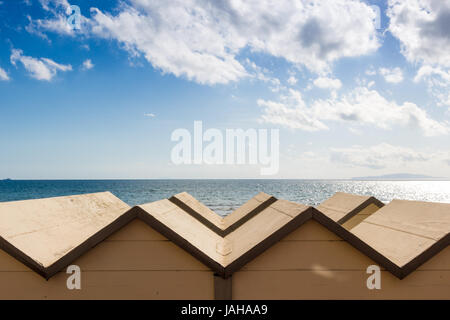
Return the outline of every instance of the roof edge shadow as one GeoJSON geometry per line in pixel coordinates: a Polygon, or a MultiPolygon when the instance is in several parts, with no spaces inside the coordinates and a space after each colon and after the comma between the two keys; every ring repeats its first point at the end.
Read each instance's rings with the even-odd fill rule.
{"type": "Polygon", "coordinates": [[[348,221],[354,217],[360,212],[370,205],[373,204],[380,208],[380,209],[385,206],[385,204],[376,198],[372,196],[369,198],[360,205],[347,214],[336,222],[337,223],[341,225],[348,221]]]}
{"type": "Polygon", "coordinates": [[[184,202],[179,199],[175,196],[171,196],[168,200],[179,208],[193,217],[211,230],[220,236],[222,233],[224,231],[210,220],[203,216],[191,207],[184,202]]]}
{"type": "MultiPolygon", "coordinates": [[[[262,202],[256,207],[244,215],[238,220],[236,221],[225,229],[222,236],[224,237],[237,229],[251,219],[269,207],[278,200],[278,199],[271,195],[268,199],[262,202]]],[[[234,211],[229,215],[231,215],[236,211],[234,211]]]]}
{"type": "MultiPolygon", "coordinates": [[[[168,200],[185,212],[189,214],[211,230],[220,236],[224,237],[234,231],[248,221],[277,201],[278,199],[272,196],[262,202],[256,207],[244,215],[238,220],[232,224],[223,229],[218,226],[212,221],[202,215],[190,206],[175,196],[171,196],[168,200]]],[[[232,215],[236,210],[231,213],[232,215]]],[[[240,206],[241,208],[244,204],[240,206]]],[[[221,218],[222,220],[225,218],[221,218]]]]}

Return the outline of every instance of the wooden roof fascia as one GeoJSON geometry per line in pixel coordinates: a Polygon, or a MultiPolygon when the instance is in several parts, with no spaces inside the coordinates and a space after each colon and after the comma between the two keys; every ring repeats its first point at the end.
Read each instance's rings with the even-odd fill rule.
{"type": "Polygon", "coordinates": [[[378,252],[365,242],[336,222],[320,211],[314,207],[312,218],[326,228],[341,238],[346,241],[355,248],[379,264],[392,273],[396,276],[400,278],[402,273],[401,268],[392,262],[387,258],[378,252]]]}
{"type": "MultiPolygon", "coordinates": [[[[232,232],[245,232],[249,230],[247,223],[252,218],[257,219],[259,213],[263,212],[270,207],[272,211],[265,211],[265,219],[274,214],[273,210],[278,211],[282,216],[275,215],[279,222],[276,228],[266,230],[267,234],[260,238],[254,246],[245,248],[246,251],[228,260],[216,260],[172,229],[143,208],[139,206],[129,209],[49,266],[45,267],[20,250],[5,239],[0,237],[0,248],[33,270],[46,279],[52,276],[67,266],[73,261],[136,218],[140,219],[210,268],[221,277],[226,278],[266,250],[291,232],[295,230],[308,220],[313,219],[332,232],[337,235],[400,279],[405,277],[442,250],[447,247],[450,242],[450,232],[446,234],[432,245],[401,267],[382,254],[366,242],[318,209],[282,200],[278,200],[267,195],[266,200],[248,212],[244,212],[242,217],[230,224],[225,230],[234,226],[234,228],[225,235],[214,233],[201,221],[182,208],[167,200],[161,201],[163,206],[169,204],[171,208],[176,208],[178,214],[191,216],[188,220],[196,223],[203,232],[207,232],[225,246],[229,238],[236,240],[243,236],[232,232]]],[[[366,206],[372,203],[378,204],[375,198],[371,197],[358,207],[361,211],[366,206]]],[[[211,253],[210,246],[206,251],[211,253]]],[[[351,212],[358,211],[354,208],[351,212]]],[[[164,216],[164,211],[160,218],[164,216]]]]}
{"type": "MultiPolygon", "coordinates": [[[[171,229],[165,225],[145,210],[139,206],[135,206],[125,212],[113,221],[97,232],[49,266],[45,267],[37,262],[14,246],[6,240],[0,237],[0,248],[2,249],[14,258],[18,260],[47,280],[70,264],[86,252],[129,223],[136,218],[140,219],[152,228],[163,235],[224,278],[248,262],[277,241],[293,228],[295,229],[296,223],[301,219],[294,219],[270,236],[254,247],[237,258],[231,265],[226,268],[216,261],[171,229]]],[[[244,216],[245,221],[239,220],[240,225],[241,225],[271,205],[273,198],[266,201],[244,216]]],[[[303,222],[309,219],[311,215],[298,215],[305,218],[300,220],[303,222]]],[[[226,232],[229,234],[237,229],[236,224],[232,224],[236,229],[226,232]]],[[[225,236],[219,236],[225,242],[225,236]]]]}
{"type": "Polygon", "coordinates": [[[99,192],[86,194],[6,202],[1,202],[0,207],[2,218],[2,235],[0,239],[0,249],[43,277],[47,279],[59,271],[90,248],[103,240],[103,235],[108,236],[109,230],[129,222],[121,220],[127,217],[126,212],[131,209],[128,205],[109,192],[99,192]],[[55,232],[58,236],[69,234],[69,241],[59,242],[47,234],[55,232]],[[30,244],[35,245],[38,240],[44,242],[36,244],[41,246],[38,250],[30,250],[30,244]],[[77,236],[79,225],[87,225],[86,229],[77,236]],[[29,236],[28,241],[20,242],[20,236],[29,236]],[[47,251],[46,241],[51,242],[52,250],[47,251]],[[61,210],[68,210],[67,215],[60,215],[61,210]],[[35,217],[43,218],[44,223],[35,217]]]}
{"type": "Polygon", "coordinates": [[[43,277],[47,280],[60,271],[93,247],[94,247],[115,232],[136,218],[137,214],[135,208],[131,208],[117,219],[103,228],[87,239],[82,243],[67,253],[48,267],[45,267],[37,262],[19,249],[0,236],[0,248],[8,254],[22,263],[43,277]]]}
{"type": "Polygon", "coordinates": [[[360,212],[370,205],[373,204],[380,208],[382,208],[385,204],[379,200],[374,197],[370,197],[360,205],[354,209],[342,218],[337,221],[338,224],[343,224],[355,216],[360,212]]]}
{"type": "Polygon", "coordinates": [[[319,204],[316,208],[334,221],[340,224],[343,224],[351,219],[367,207],[373,204],[380,208],[384,207],[384,203],[373,197],[369,196],[364,196],[353,194],[346,193],[342,192],[337,192],[331,197],[319,204]]]}
{"type": "MultiPolygon", "coordinates": [[[[234,231],[246,222],[259,213],[267,208],[272,204],[278,200],[272,196],[262,202],[256,207],[250,211],[243,214],[238,220],[233,223],[228,225],[226,222],[226,218],[220,218],[221,224],[217,224],[214,220],[209,218],[207,215],[203,214],[203,215],[193,208],[178,198],[176,194],[168,199],[170,201],[181,209],[195,218],[210,229],[220,236],[224,237],[234,231]]],[[[235,211],[226,217],[229,217],[237,213],[235,211]]],[[[255,199],[254,197],[248,201],[255,199]]]]}
{"type": "MultiPolygon", "coordinates": [[[[219,255],[224,259],[217,261],[185,238],[180,234],[173,230],[153,215],[151,211],[141,207],[138,216],[141,219],[157,231],[193,256],[213,270],[214,272],[222,277],[226,278],[274,244],[289,233],[297,228],[302,224],[310,219],[312,215],[312,208],[294,203],[288,203],[299,210],[294,217],[273,208],[272,215],[275,211],[280,218],[279,222],[289,220],[278,229],[273,230],[269,235],[261,240],[241,254],[227,262],[227,253],[219,255]]],[[[228,245],[233,246],[233,242],[229,238],[233,232],[244,232],[238,228],[232,231],[226,236],[217,235],[219,238],[216,245],[228,245]]],[[[206,227],[201,221],[195,220],[202,228],[206,227]]],[[[280,201],[285,204],[289,202],[280,201]]]]}
{"type": "Polygon", "coordinates": [[[211,230],[217,234],[222,236],[222,235],[224,231],[218,226],[205,216],[201,215],[198,211],[193,209],[193,208],[177,198],[177,197],[173,196],[168,199],[168,200],[185,212],[187,213],[196,219],[211,230]]]}
{"type": "Polygon", "coordinates": [[[405,265],[401,267],[396,264],[375,249],[350,231],[346,229],[323,213],[318,210],[319,209],[314,208],[312,217],[316,221],[341,238],[346,241],[355,248],[370,258],[390,272],[395,276],[400,279],[404,278],[448,246],[450,242],[450,234],[447,235],[428,248],[405,265]]]}
{"type": "Polygon", "coordinates": [[[414,271],[426,262],[432,258],[444,249],[450,244],[450,233],[439,240],[420,254],[413,259],[401,268],[402,272],[400,279],[405,277],[414,271]]]}
{"type": "Polygon", "coordinates": [[[81,244],[65,255],[53,264],[46,268],[45,269],[45,277],[47,280],[61,270],[70,265],[70,263],[74,261],[88,251],[103,241],[111,235],[120,229],[125,226],[137,217],[137,210],[133,207],[120,216],[114,221],[87,239],[81,244]]]}
{"type": "Polygon", "coordinates": [[[0,237],[0,249],[1,249],[13,258],[17,260],[46,279],[51,278],[47,274],[44,267],[38,263],[26,254],[13,245],[2,237],[0,237]]]}
{"type": "MultiPolygon", "coordinates": [[[[229,234],[237,229],[252,218],[254,217],[269,207],[277,201],[278,199],[272,196],[270,196],[270,197],[259,204],[258,206],[247,212],[243,215],[236,221],[228,226],[223,232],[223,236],[225,236],[229,234]]],[[[236,210],[226,217],[224,218],[224,222],[227,218],[228,217],[232,217],[232,216],[237,214],[236,210]]],[[[254,199],[253,197],[251,200],[254,199]]]]}
{"type": "Polygon", "coordinates": [[[190,242],[150,214],[150,213],[138,206],[134,208],[137,210],[137,217],[158,232],[181,248],[220,275],[224,275],[224,267],[219,263],[206,254],[195,246],[190,242]]]}
{"type": "Polygon", "coordinates": [[[400,278],[405,277],[448,246],[450,242],[449,238],[450,230],[450,205],[448,204],[418,201],[398,200],[394,199],[387,205],[368,217],[357,226],[349,231],[381,253],[389,257],[390,260],[401,268],[401,273],[400,278]],[[402,242],[397,245],[391,241],[385,241],[393,236],[396,240],[402,242]],[[401,245],[401,254],[398,253],[398,245],[401,245]]]}
{"type": "Polygon", "coordinates": [[[308,207],[304,212],[300,214],[295,217],[281,228],[274,232],[273,234],[266,238],[237,259],[225,267],[223,276],[226,278],[230,276],[241,268],[246,264],[254,259],[269,248],[295,230],[312,218],[313,211],[313,207],[308,207]]]}

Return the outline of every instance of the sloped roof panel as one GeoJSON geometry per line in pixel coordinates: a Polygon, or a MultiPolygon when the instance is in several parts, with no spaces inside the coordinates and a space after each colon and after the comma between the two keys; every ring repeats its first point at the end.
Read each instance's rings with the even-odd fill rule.
{"type": "Polygon", "coordinates": [[[46,269],[89,239],[98,232],[107,227],[127,211],[130,207],[109,192],[61,197],[0,203],[0,236],[2,240],[2,247],[7,250],[12,249],[24,259],[30,260],[39,268],[46,269]]]}
{"type": "Polygon", "coordinates": [[[393,201],[366,219],[360,224],[350,231],[379,252],[401,267],[403,267],[422,254],[431,247],[446,237],[450,232],[450,204],[445,204],[413,201],[393,200],[393,201]]]}
{"type": "MultiPolygon", "coordinates": [[[[223,258],[216,248],[222,242],[222,237],[214,232],[197,219],[184,211],[179,207],[167,199],[162,200],[138,206],[144,211],[143,215],[148,214],[179,237],[170,239],[179,244],[181,240],[187,241],[192,246],[193,246],[210,258],[210,259],[223,266],[223,258]]],[[[152,225],[159,231],[165,232],[162,230],[158,230],[158,225],[152,225]]]]}

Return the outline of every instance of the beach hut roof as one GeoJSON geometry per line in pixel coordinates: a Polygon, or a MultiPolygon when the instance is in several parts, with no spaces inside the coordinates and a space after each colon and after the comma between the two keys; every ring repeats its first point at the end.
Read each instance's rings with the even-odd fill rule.
{"type": "Polygon", "coordinates": [[[386,205],[374,198],[342,193],[338,193],[318,206],[313,215],[315,219],[384,267],[399,278],[403,278],[443,249],[448,246],[450,239],[450,204],[400,200],[394,200],[386,205]],[[368,216],[355,226],[350,229],[345,228],[343,224],[373,202],[379,209],[368,216]]]}
{"type": "Polygon", "coordinates": [[[120,224],[123,215],[130,207],[109,192],[52,198],[0,203],[0,247],[42,275],[46,276],[57,272],[69,262],[94,245],[105,238],[107,233],[114,230],[114,226],[120,224]]]}
{"type": "Polygon", "coordinates": [[[218,274],[227,277],[287,234],[311,218],[313,208],[284,200],[278,200],[264,193],[259,194],[226,217],[221,217],[199,202],[187,193],[181,193],[167,200],[163,200],[139,206],[139,217],[145,221],[155,229],[185,249],[214,270],[218,274]]]}
{"type": "Polygon", "coordinates": [[[49,278],[85,252],[134,219],[141,219],[154,229],[207,265],[217,274],[227,277],[309,219],[314,219],[400,278],[405,276],[448,245],[450,229],[450,204],[441,204],[396,200],[385,206],[375,198],[339,193],[316,208],[274,198],[264,193],[260,193],[226,217],[221,217],[187,193],[180,193],[170,198],[134,207],[130,207],[110,193],[102,193],[34,200],[0,203],[0,244],[1,248],[43,276],[49,278]],[[345,228],[342,224],[371,204],[375,204],[379,209],[350,229],[345,228]]]}
{"type": "Polygon", "coordinates": [[[447,246],[449,242],[450,226],[450,204],[431,203],[414,201],[394,200],[393,201],[363,221],[351,230],[351,232],[399,267],[403,268],[404,272],[412,271],[417,265],[422,263],[427,259],[447,246]]]}

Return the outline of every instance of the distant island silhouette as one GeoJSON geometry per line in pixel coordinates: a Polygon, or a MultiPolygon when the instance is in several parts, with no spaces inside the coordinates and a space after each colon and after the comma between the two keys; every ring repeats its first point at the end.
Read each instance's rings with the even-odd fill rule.
{"type": "Polygon", "coordinates": [[[405,180],[432,180],[443,181],[450,180],[449,178],[441,177],[436,177],[424,175],[417,174],[399,173],[397,174],[392,174],[376,176],[356,177],[352,178],[352,180],[400,180],[398,181],[405,180]]]}

